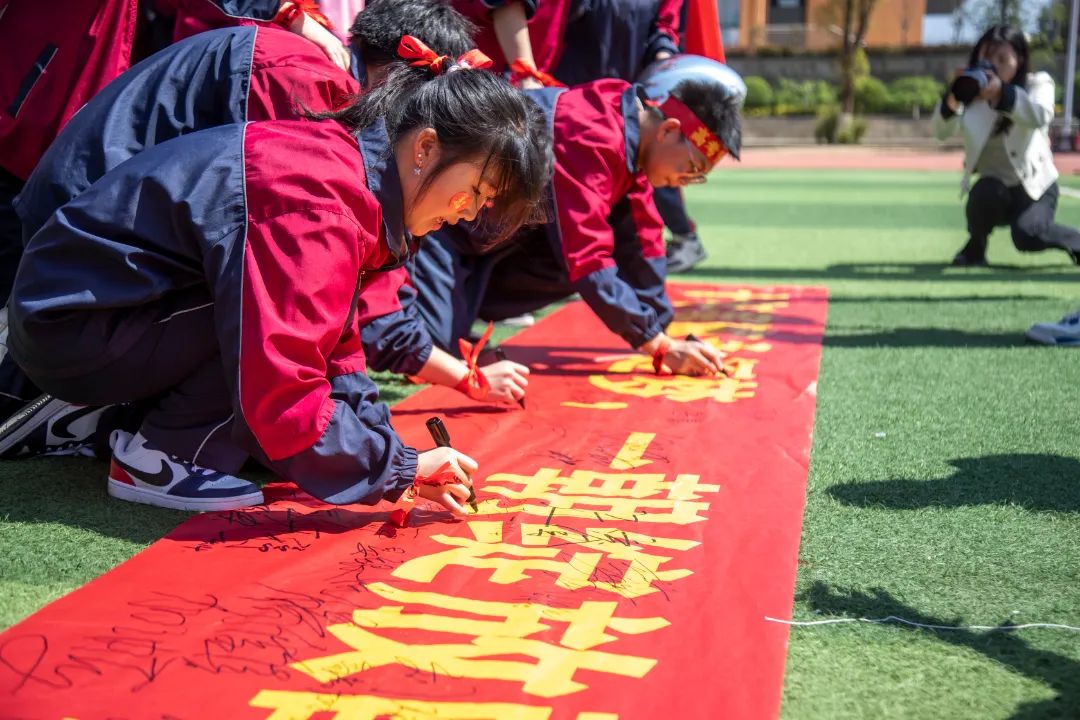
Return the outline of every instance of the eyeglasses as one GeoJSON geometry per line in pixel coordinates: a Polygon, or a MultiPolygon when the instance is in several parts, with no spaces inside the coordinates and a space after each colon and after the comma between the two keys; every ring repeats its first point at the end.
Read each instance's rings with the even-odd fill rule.
{"type": "Polygon", "coordinates": [[[687,166],[690,168],[688,172],[680,174],[679,179],[685,184],[703,184],[707,182],[707,174],[709,170],[708,164],[704,161],[698,162],[695,156],[695,149],[689,139],[684,134],[683,141],[687,148],[687,166]]]}

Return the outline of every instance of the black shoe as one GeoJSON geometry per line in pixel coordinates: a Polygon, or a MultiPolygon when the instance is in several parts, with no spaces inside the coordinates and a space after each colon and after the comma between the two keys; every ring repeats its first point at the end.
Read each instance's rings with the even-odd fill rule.
{"type": "Polygon", "coordinates": [[[49,455],[67,455],[92,456],[94,437],[101,415],[108,407],[94,407],[74,405],[45,394],[23,407],[0,426],[0,458],[8,459],[49,455]]]}
{"type": "Polygon", "coordinates": [[[666,245],[667,273],[679,273],[688,271],[706,258],[707,254],[702,243],[695,233],[684,235],[673,235],[666,245]]]}
{"type": "Polygon", "coordinates": [[[970,255],[962,251],[953,258],[951,265],[954,267],[987,267],[989,265],[985,256],[980,256],[970,255]]]}

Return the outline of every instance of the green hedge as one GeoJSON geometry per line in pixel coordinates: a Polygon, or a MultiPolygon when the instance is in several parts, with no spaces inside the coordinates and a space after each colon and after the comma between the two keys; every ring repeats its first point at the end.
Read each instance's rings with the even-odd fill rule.
{"type": "MultiPolygon", "coordinates": [[[[747,87],[745,106],[748,115],[811,115],[838,103],[839,89],[825,81],[797,81],[781,79],[775,87],[762,77],[749,75],[745,80],[747,87]]],[[[887,85],[877,78],[866,76],[856,81],[856,113],[910,115],[916,107],[922,112],[932,112],[944,91],[944,84],[932,77],[916,76],[899,78],[887,85]]]]}
{"type": "Polygon", "coordinates": [[[837,144],[860,144],[868,128],[868,124],[864,117],[854,117],[849,127],[840,130],[840,111],[837,105],[821,107],[816,114],[815,138],[818,143],[837,144]]]}
{"type": "Polygon", "coordinates": [[[747,89],[744,106],[748,110],[768,109],[772,107],[774,103],[774,94],[773,89],[767,80],[758,76],[749,76],[744,79],[747,89]]]}

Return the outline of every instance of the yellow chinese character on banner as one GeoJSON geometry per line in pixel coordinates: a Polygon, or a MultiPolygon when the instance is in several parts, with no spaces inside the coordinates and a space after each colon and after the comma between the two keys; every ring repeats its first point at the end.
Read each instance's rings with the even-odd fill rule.
{"type": "Polygon", "coordinates": [[[456,598],[436,593],[403,591],[379,582],[369,587],[377,594],[408,604],[421,604],[498,619],[474,619],[438,612],[405,612],[406,605],[393,605],[354,611],[351,623],[329,625],[328,631],[354,650],[290,664],[324,684],[390,664],[448,677],[499,680],[521,683],[524,692],[544,698],[576,693],[589,687],[573,678],[580,669],[641,679],[656,664],[655,659],[590,649],[596,645],[617,639],[605,631],[613,629],[636,634],[656,630],[669,624],[662,618],[614,618],[615,602],[584,602],[579,608],[567,609],[456,598]],[[415,640],[415,631],[471,636],[473,641],[424,644],[415,640]],[[549,630],[555,621],[568,624],[560,643],[528,637],[549,630]],[[400,642],[390,637],[397,630],[413,631],[408,642],[400,642]]]}
{"type": "Polygon", "coordinates": [[[572,471],[569,477],[563,477],[555,468],[541,468],[532,476],[503,473],[493,474],[486,479],[485,490],[512,500],[522,500],[522,504],[498,508],[504,513],[522,513],[542,517],[582,518],[601,521],[614,520],[645,523],[669,523],[683,525],[706,520],[702,514],[710,504],[699,500],[695,492],[716,492],[719,486],[698,484],[698,475],[678,475],[672,484],[662,479],[667,476],[648,473],[599,473],[592,471],[572,471]],[[627,482],[641,481],[645,489],[625,488],[618,496],[604,495],[621,480],[627,482]],[[666,497],[655,497],[647,488],[648,483],[671,486],[672,490],[666,497]],[[607,488],[590,488],[592,480],[612,478],[607,488]],[[523,490],[513,490],[499,484],[521,484],[523,490]],[[565,481],[573,484],[569,487],[561,484],[565,481]]]}
{"type": "Polygon", "coordinates": [[[534,536],[528,544],[519,545],[502,541],[502,522],[474,521],[468,524],[476,539],[435,534],[431,539],[452,548],[408,560],[392,572],[395,577],[420,582],[431,582],[447,567],[457,566],[492,571],[487,579],[494,584],[512,584],[532,579],[544,573],[554,577],[556,586],[571,590],[593,588],[630,598],[639,597],[657,592],[654,582],[669,582],[687,577],[692,572],[685,569],[659,569],[673,558],[647,553],[643,546],[651,545],[664,549],[684,550],[697,544],[692,541],[658,538],[637,534],[625,538],[599,531],[587,541],[570,543],[595,552],[579,552],[549,545],[545,536],[534,536]],[[558,559],[560,555],[568,556],[566,560],[558,559]]]}
{"type": "Polygon", "coordinates": [[[752,288],[739,288],[730,290],[720,289],[698,289],[685,289],[681,294],[687,298],[703,300],[722,300],[734,303],[762,300],[783,301],[790,300],[790,293],[768,291],[752,288]]]}
{"type": "Polygon", "coordinates": [[[396,720],[490,720],[549,720],[552,709],[512,703],[450,702],[390,698],[364,695],[346,695],[331,693],[261,690],[249,703],[252,707],[273,710],[264,720],[309,720],[317,715],[320,720],[330,720],[326,714],[333,713],[332,720],[380,720],[387,717],[396,720]]]}
{"type": "MultiPolygon", "coordinates": [[[[719,491],[719,485],[701,483],[698,474],[678,474],[670,481],[665,473],[631,472],[602,472],[587,470],[573,470],[566,476],[557,468],[542,468],[532,475],[523,475],[511,473],[495,473],[487,477],[485,488],[510,499],[519,500],[546,498],[553,492],[561,496],[588,496],[597,498],[597,505],[608,505],[606,498],[655,498],[669,501],[700,500],[703,493],[715,493],[719,491]],[[492,487],[491,483],[499,483],[500,487],[492,487]],[[515,486],[514,490],[500,485],[515,486]]],[[[654,506],[666,509],[674,508],[672,504],[654,506]]],[[[593,517],[591,512],[586,511],[579,517],[593,517]]],[[[622,508],[630,508],[633,515],[633,503],[622,508]]],[[[632,519],[628,514],[624,519],[632,519]]]]}
{"type": "MultiPolygon", "coordinates": [[[[453,702],[387,698],[374,696],[286,691],[262,690],[249,703],[252,707],[272,710],[265,720],[310,720],[318,714],[320,720],[379,720],[386,718],[393,720],[431,720],[435,718],[442,720],[548,720],[553,709],[522,704],[490,702],[453,702]],[[327,717],[327,713],[333,713],[332,717],[327,717]]],[[[576,720],[618,720],[618,714],[584,711],[577,713],[576,720]]]]}
{"type": "Polygon", "coordinates": [[[711,400],[722,403],[729,403],[753,397],[757,387],[754,370],[759,359],[727,356],[723,363],[729,375],[716,377],[697,377],[677,375],[657,375],[653,373],[651,359],[643,356],[622,359],[612,364],[608,370],[618,375],[591,375],[589,379],[594,386],[615,393],[645,398],[663,397],[678,402],[688,402],[711,400]]]}

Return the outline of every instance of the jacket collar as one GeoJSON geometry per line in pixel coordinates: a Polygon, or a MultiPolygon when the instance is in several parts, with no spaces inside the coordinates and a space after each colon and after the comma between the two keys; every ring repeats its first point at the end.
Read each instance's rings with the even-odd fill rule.
{"type": "Polygon", "coordinates": [[[404,227],[404,214],[401,182],[384,123],[381,118],[360,132],[358,142],[365,168],[367,187],[376,198],[381,206],[387,246],[394,267],[400,266],[410,257],[414,250],[413,238],[404,227]]]}
{"type": "Polygon", "coordinates": [[[621,111],[623,119],[626,160],[628,171],[632,174],[638,173],[638,157],[641,136],[640,119],[637,100],[640,89],[639,85],[633,84],[624,91],[621,98],[621,111]]]}

